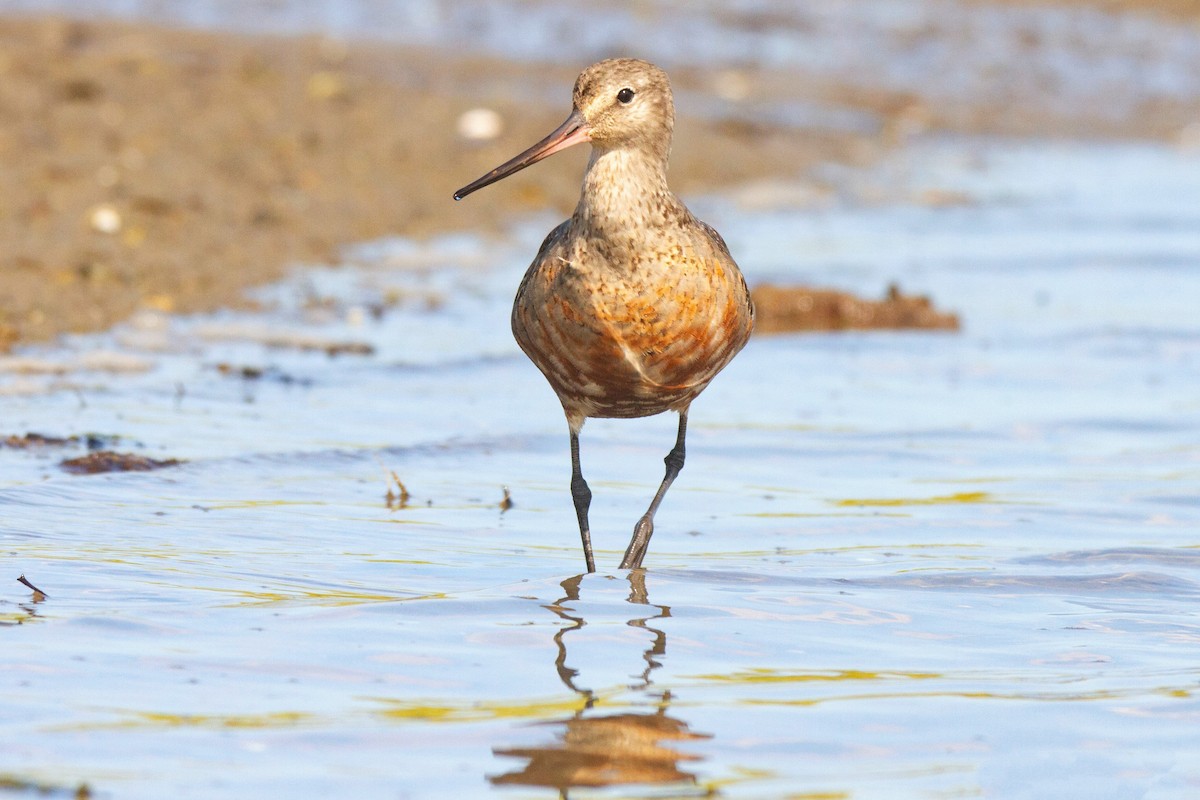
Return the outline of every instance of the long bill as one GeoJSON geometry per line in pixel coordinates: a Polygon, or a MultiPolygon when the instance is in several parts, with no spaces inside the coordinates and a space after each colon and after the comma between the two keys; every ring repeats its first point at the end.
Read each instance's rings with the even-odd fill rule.
{"type": "Polygon", "coordinates": [[[590,127],[580,111],[576,108],[562,124],[542,140],[520,154],[455,192],[454,199],[460,200],[477,190],[496,182],[529,166],[557,152],[577,144],[590,141],[590,127]]]}

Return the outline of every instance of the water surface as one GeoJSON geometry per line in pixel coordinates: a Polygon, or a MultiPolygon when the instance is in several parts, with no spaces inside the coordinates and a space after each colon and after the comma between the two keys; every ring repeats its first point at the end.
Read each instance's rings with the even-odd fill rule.
{"type": "Polygon", "coordinates": [[[692,408],[688,465],[661,510],[645,573],[615,570],[629,533],[660,478],[675,419],[589,422],[582,436],[600,573],[585,577],[568,490],[567,428],[550,390],[510,339],[506,318],[513,290],[550,219],[535,219],[502,241],[456,236],[421,245],[397,240],[361,246],[340,270],[310,270],[261,294],[264,312],[178,319],[149,316],[109,333],[23,354],[0,373],[3,432],[119,436],[115,448],[188,463],[156,472],[71,476],[56,465],[85,447],[0,449],[0,532],[9,576],[0,596],[3,649],[0,776],[69,793],[85,781],[99,797],[556,797],[963,797],[1187,798],[1200,791],[1200,537],[1200,332],[1194,306],[1200,294],[1200,161],[1166,148],[935,141],[838,180],[883,201],[743,207],[735,195],[692,203],[723,232],[751,281],[801,281],[879,294],[892,279],[962,314],[964,332],[758,337],[692,408]],[[281,345],[291,343],[371,345],[373,355],[338,355],[281,345]],[[412,494],[405,508],[386,500],[392,470],[412,494]],[[919,202],[932,187],[965,198],[950,207],[919,202]],[[49,595],[32,603],[22,573],[49,595]]]}

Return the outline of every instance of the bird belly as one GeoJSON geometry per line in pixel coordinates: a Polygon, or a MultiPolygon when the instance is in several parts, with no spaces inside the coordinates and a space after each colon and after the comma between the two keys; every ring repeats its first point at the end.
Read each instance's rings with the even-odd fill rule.
{"type": "Polygon", "coordinates": [[[741,274],[718,265],[696,270],[677,269],[672,279],[645,280],[563,274],[571,269],[559,263],[556,269],[530,270],[513,306],[513,332],[520,346],[552,385],[569,417],[640,417],[686,408],[745,344],[753,322],[741,274]]]}

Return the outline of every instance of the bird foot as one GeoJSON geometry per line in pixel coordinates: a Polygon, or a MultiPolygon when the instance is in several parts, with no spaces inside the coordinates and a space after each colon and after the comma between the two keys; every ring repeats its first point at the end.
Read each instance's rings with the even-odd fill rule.
{"type": "Polygon", "coordinates": [[[635,569],[640,568],[647,551],[649,542],[654,529],[652,516],[645,515],[636,524],[632,538],[620,565],[621,569],[635,569]]]}

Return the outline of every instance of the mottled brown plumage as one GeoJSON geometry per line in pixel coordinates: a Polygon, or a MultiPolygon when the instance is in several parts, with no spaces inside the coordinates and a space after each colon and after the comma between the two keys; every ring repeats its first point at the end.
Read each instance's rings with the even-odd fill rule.
{"type": "Polygon", "coordinates": [[[690,213],[667,187],[666,172],[674,120],[672,93],[665,72],[638,59],[613,59],[588,66],[575,83],[572,115],[543,141],[459,191],[457,199],[575,143],[591,142],[592,152],[576,212],[548,235],[521,283],[513,307],[512,326],[516,341],[547,378],[563,405],[571,432],[572,489],[589,571],[594,570],[587,515],[591,494],[579,468],[578,433],[587,417],[643,417],[674,409],[681,415],[677,443],[667,457],[665,478],[645,515],[639,521],[621,567],[641,566],[659,503],[683,465],[687,414],[691,402],[746,344],[754,324],[754,311],[745,282],[719,233],[690,213]]]}

